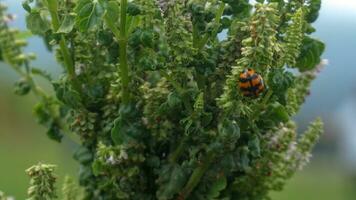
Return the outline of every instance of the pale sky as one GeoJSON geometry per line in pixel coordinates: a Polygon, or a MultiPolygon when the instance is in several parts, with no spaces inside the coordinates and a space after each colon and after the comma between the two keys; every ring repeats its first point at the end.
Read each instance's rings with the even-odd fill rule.
{"type": "Polygon", "coordinates": [[[356,0],[323,0],[322,2],[324,7],[327,8],[335,9],[346,10],[350,11],[351,10],[356,12],[356,0]]]}

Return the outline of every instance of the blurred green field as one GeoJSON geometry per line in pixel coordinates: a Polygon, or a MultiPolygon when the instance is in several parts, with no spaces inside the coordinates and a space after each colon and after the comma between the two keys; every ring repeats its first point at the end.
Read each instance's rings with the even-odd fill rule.
{"type": "MultiPolygon", "coordinates": [[[[70,141],[65,141],[61,144],[49,140],[45,134],[45,129],[38,125],[32,115],[32,106],[35,102],[31,95],[25,98],[14,95],[12,91],[12,86],[0,79],[0,189],[8,194],[14,195],[19,200],[25,199],[28,180],[25,170],[32,165],[39,162],[55,164],[59,166],[56,171],[59,177],[66,175],[75,175],[78,167],[72,158],[72,154],[75,149],[74,145],[70,141]]],[[[0,74],[4,71],[1,69],[0,74]]],[[[59,178],[59,182],[63,181],[59,178]]]]}
{"type": "MultiPolygon", "coordinates": [[[[12,91],[12,83],[0,78],[0,190],[6,191],[7,194],[15,195],[16,199],[21,200],[26,198],[26,191],[28,184],[28,179],[24,171],[28,167],[39,162],[55,164],[58,165],[57,172],[60,183],[65,175],[70,175],[75,177],[78,167],[72,158],[72,154],[75,149],[75,145],[66,140],[61,144],[51,141],[45,136],[45,129],[38,125],[32,115],[32,106],[36,102],[31,95],[25,98],[14,95],[12,91]]],[[[273,200],[354,200],[356,195],[351,193],[356,190],[356,185],[352,185],[351,182],[332,157],[319,156],[317,155],[310,166],[309,166],[302,172],[297,173],[295,177],[287,184],[285,190],[281,192],[275,192],[271,194],[273,200]]],[[[4,69],[0,69],[0,74],[4,73],[4,69]]]]}
{"type": "Polygon", "coordinates": [[[285,188],[282,192],[275,192],[271,195],[273,200],[354,200],[356,193],[356,185],[354,185],[352,179],[348,177],[344,174],[340,168],[330,162],[330,160],[314,160],[305,170],[296,174],[287,184],[285,188]]]}

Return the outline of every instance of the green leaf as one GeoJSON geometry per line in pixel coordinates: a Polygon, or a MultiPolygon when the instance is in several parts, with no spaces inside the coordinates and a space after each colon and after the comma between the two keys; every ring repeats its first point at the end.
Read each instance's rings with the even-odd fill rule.
{"type": "Polygon", "coordinates": [[[273,121],[282,122],[288,122],[289,118],[289,115],[287,111],[284,106],[277,102],[269,106],[268,111],[269,109],[269,113],[270,119],[272,119],[273,121]]]}
{"type": "Polygon", "coordinates": [[[278,102],[282,104],[282,105],[286,105],[286,95],[289,88],[290,88],[294,85],[295,79],[293,73],[286,71],[282,68],[272,68],[271,71],[268,76],[268,84],[269,88],[273,91],[273,94],[278,98],[278,102]]]}
{"type": "Polygon", "coordinates": [[[69,33],[73,30],[75,23],[75,16],[73,14],[69,14],[65,16],[63,20],[61,25],[57,31],[57,33],[69,33]]]}
{"type": "Polygon", "coordinates": [[[227,181],[225,176],[222,176],[214,182],[209,190],[209,191],[206,197],[207,200],[212,200],[219,197],[221,191],[225,189],[227,185],[227,181]]]}
{"type": "Polygon", "coordinates": [[[61,142],[62,139],[64,135],[62,133],[58,124],[54,122],[53,122],[49,128],[47,132],[47,136],[51,139],[57,142],[61,142]]]}
{"type": "Polygon", "coordinates": [[[79,30],[83,32],[90,30],[92,30],[96,27],[101,23],[104,12],[104,10],[102,6],[99,2],[98,0],[80,0],[77,5],[76,9],[75,10],[77,14],[75,21],[75,23],[79,30]]]}
{"type": "Polygon", "coordinates": [[[238,125],[235,121],[229,120],[224,120],[224,122],[223,123],[219,125],[218,129],[220,134],[225,137],[230,137],[239,138],[240,136],[240,129],[238,125]]]}
{"type": "Polygon", "coordinates": [[[61,101],[66,105],[71,108],[75,108],[76,109],[82,107],[81,99],[80,94],[76,91],[74,90],[66,84],[60,83],[53,83],[53,86],[56,93],[57,98],[61,101]]]}
{"type": "Polygon", "coordinates": [[[134,141],[139,138],[142,134],[142,127],[140,123],[140,119],[138,115],[137,111],[134,105],[122,105],[120,108],[119,112],[119,116],[114,122],[114,126],[111,131],[111,137],[115,144],[118,145],[127,144],[134,141]]]}
{"type": "Polygon", "coordinates": [[[243,169],[244,171],[248,171],[250,168],[250,159],[248,155],[249,154],[249,150],[248,147],[245,147],[241,148],[241,149],[239,153],[240,154],[239,161],[240,162],[238,162],[242,170],[243,169]]]}
{"type": "Polygon", "coordinates": [[[49,113],[48,114],[48,109],[45,104],[41,103],[39,103],[34,106],[33,111],[34,114],[37,118],[38,123],[42,125],[47,125],[51,121],[51,117],[49,113]]]}
{"type": "Polygon", "coordinates": [[[178,92],[173,92],[169,94],[167,100],[168,105],[172,108],[175,107],[181,103],[181,100],[178,94],[176,93],[178,92]]]}
{"type": "Polygon", "coordinates": [[[141,12],[140,7],[134,3],[130,2],[128,2],[127,11],[127,13],[131,16],[135,16],[140,14],[141,12]]]}
{"type": "Polygon", "coordinates": [[[307,17],[306,15],[306,20],[310,23],[312,23],[316,21],[319,15],[319,12],[321,8],[321,4],[322,4],[321,0],[309,0],[309,5],[307,7],[309,11],[307,17]]]}
{"type": "Polygon", "coordinates": [[[114,126],[112,130],[111,131],[111,137],[115,144],[118,145],[122,144],[123,142],[128,140],[128,139],[125,134],[123,127],[122,121],[120,117],[114,121],[114,126]]]}
{"type": "Polygon", "coordinates": [[[27,28],[34,34],[41,35],[45,33],[50,29],[50,25],[49,24],[45,19],[46,18],[42,17],[40,12],[38,11],[33,11],[27,16],[26,20],[27,24],[27,28]]]}
{"type": "Polygon", "coordinates": [[[119,5],[117,1],[109,1],[107,4],[106,8],[105,6],[106,12],[106,17],[108,17],[113,23],[114,21],[114,23],[119,21],[120,10],[119,5]]]}
{"type": "Polygon", "coordinates": [[[175,166],[168,165],[170,166],[165,166],[161,171],[160,176],[158,180],[160,186],[157,192],[157,198],[160,200],[166,200],[170,199],[182,189],[187,179],[187,175],[182,167],[178,165],[173,165],[175,166]]]}
{"type": "Polygon", "coordinates": [[[95,160],[92,165],[92,170],[94,175],[97,176],[101,174],[99,173],[102,173],[104,168],[102,163],[99,161],[95,160]]]}
{"type": "Polygon", "coordinates": [[[33,2],[33,0],[26,0],[22,2],[22,7],[29,13],[31,13],[31,6],[29,4],[33,2]]]}
{"type": "Polygon", "coordinates": [[[47,71],[37,68],[31,68],[31,72],[34,76],[35,75],[39,76],[49,81],[52,81],[52,77],[51,76],[47,71]]]}
{"type": "Polygon", "coordinates": [[[86,148],[85,147],[81,147],[77,149],[73,156],[74,159],[78,161],[82,164],[87,164],[91,162],[93,158],[93,156],[91,152],[86,148]]]}
{"type": "Polygon", "coordinates": [[[31,90],[31,85],[27,80],[23,79],[19,80],[21,81],[16,82],[15,87],[15,94],[23,96],[23,95],[27,95],[31,90]]]}
{"type": "Polygon", "coordinates": [[[297,60],[296,67],[302,72],[314,69],[320,62],[322,58],[320,58],[323,53],[325,49],[325,44],[319,40],[308,37],[304,37],[303,43],[300,56],[297,60]]]}
{"type": "Polygon", "coordinates": [[[250,152],[252,156],[256,157],[260,156],[260,151],[261,153],[260,146],[260,142],[259,138],[255,135],[249,140],[248,145],[248,146],[250,150],[250,152]]]}

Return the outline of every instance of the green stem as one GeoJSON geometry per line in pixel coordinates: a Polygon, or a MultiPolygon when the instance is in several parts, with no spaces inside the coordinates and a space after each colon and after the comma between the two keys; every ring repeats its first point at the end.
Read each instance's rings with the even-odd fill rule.
{"type": "Polygon", "coordinates": [[[198,48],[198,46],[201,42],[199,39],[199,35],[196,27],[194,24],[193,29],[193,34],[192,32],[193,36],[193,46],[194,48],[198,48]]]}
{"type": "Polygon", "coordinates": [[[214,154],[213,153],[209,153],[208,156],[203,164],[197,167],[193,172],[185,187],[183,189],[179,196],[178,200],[183,200],[187,198],[199,183],[201,179],[210,166],[214,158],[214,154]]]}
{"type": "MultiPolygon", "coordinates": [[[[75,69],[73,61],[71,58],[69,49],[66,42],[65,37],[61,35],[59,43],[61,53],[62,53],[64,64],[67,71],[69,75],[70,80],[72,81],[73,85],[76,90],[79,90],[80,86],[79,82],[76,78],[75,69]]],[[[52,21],[52,25],[55,33],[59,28],[60,26],[60,21],[58,13],[58,4],[57,0],[47,0],[48,7],[51,17],[52,21]]]]}
{"type": "MultiPolygon", "coordinates": [[[[219,29],[220,25],[221,18],[224,12],[225,8],[225,3],[221,3],[217,13],[215,17],[215,23],[216,23],[213,31],[211,36],[214,38],[216,37],[219,29]]],[[[206,34],[205,35],[201,41],[200,41],[198,45],[197,44],[198,49],[202,49],[207,43],[210,35],[206,34]]]]}
{"type": "Polygon", "coordinates": [[[127,18],[127,0],[121,0],[120,7],[120,28],[117,28],[115,23],[109,16],[105,14],[104,19],[106,23],[106,24],[113,33],[115,37],[119,44],[119,67],[118,69],[122,86],[122,102],[127,105],[130,101],[129,84],[131,82],[131,78],[129,75],[128,58],[127,53],[128,39],[127,18]]]}
{"type": "Polygon", "coordinates": [[[184,152],[185,142],[186,138],[187,137],[183,136],[180,141],[178,146],[169,156],[169,162],[172,164],[176,163],[181,154],[184,152]]]}
{"type": "Polygon", "coordinates": [[[119,11],[121,12],[120,15],[120,34],[121,38],[126,38],[127,34],[126,36],[126,26],[127,20],[126,22],[127,16],[127,0],[121,0],[120,7],[121,10],[119,11]]]}
{"type": "Polygon", "coordinates": [[[120,74],[122,85],[122,93],[123,103],[125,104],[129,103],[129,99],[130,99],[128,87],[130,80],[128,69],[127,54],[127,40],[122,40],[119,42],[120,48],[120,65],[119,63],[120,74]]]}
{"type": "Polygon", "coordinates": [[[120,52],[119,59],[120,59],[119,68],[122,85],[122,99],[124,104],[125,104],[129,103],[130,99],[129,88],[130,79],[128,66],[127,51],[127,47],[128,43],[127,38],[126,24],[127,12],[127,0],[121,0],[120,8],[121,8],[120,15],[121,13],[120,22],[120,28],[119,49],[120,47],[119,54],[120,52]]]}
{"type": "Polygon", "coordinates": [[[264,107],[267,103],[273,94],[272,90],[270,88],[267,92],[267,93],[262,100],[261,105],[262,106],[264,107]]]}
{"type": "Polygon", "coordinates": [[[205,94],[206,90],[205,92],[206,85],[206,81],[205,76],[201,74],[198,72],[196,74],[196,79],[198,87],[200,90],[204,91],[205,94]]]}

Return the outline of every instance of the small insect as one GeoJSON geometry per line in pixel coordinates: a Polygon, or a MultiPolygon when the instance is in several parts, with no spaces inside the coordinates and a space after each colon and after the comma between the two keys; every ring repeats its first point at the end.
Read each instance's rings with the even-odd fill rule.
{"type": "Polygon", "coordinates": [[[265,87],[264,82],[261,76],[252,69],[248,68],[250,69],[246,69],[240,74],[239,83],[239,87],[242,92],[243,95],[249,97],[258,97],[260,93],[261,93],[264,91],[265,87]]]}

